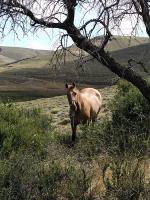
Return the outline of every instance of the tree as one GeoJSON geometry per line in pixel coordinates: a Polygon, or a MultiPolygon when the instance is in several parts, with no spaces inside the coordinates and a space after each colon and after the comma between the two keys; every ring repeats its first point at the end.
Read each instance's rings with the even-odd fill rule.
{"type": "MultiPolygon", "coordinates": [[[[39,28],[51,28],[49,29],[57,28],[62,30],[66,32],[61,39],[69,36],[73,40],[77,47],[85,51],[120,77],[126,79],[138,88],[144,96],[150,103],[150,86],[147,82],[141,75],[134,71],[131,66],[124,66],[117,62],[108,52],[106,52],[105,48],[109,40],[111,40],[112,34],[112,29],[119,29],[120,24],[126,17],[130,17],[131,20],[134,20],[134,23],[132,32],[134,33],[136,29],[141,22],[143,22],[145,26],[147,34],[150,38],[150,1],[146,0],[77,0],[33,0],[0,0],[0,4],[1,8],[0,13],[1,21],[0,30],[3,34],[7,24],[7,23],[11,21],[11,30],[16,31],[16,27],[21,28],[24,32],[28,29],[31,29],[35,31],[39,28]],[[85,14],[90,12],[94,8],[96,14],[89,19],[88,20],[82,19],[82,25],[76,25],[75,18],[79,6],[82,11],[84,10],[85,14]],[[91,39],[92,33],[96,32],[103,36],[102,43],[98,46],[92,43],[91,39]]],[[[63,47],[63,43],[61,42],[61,43],[63,47]]]]}

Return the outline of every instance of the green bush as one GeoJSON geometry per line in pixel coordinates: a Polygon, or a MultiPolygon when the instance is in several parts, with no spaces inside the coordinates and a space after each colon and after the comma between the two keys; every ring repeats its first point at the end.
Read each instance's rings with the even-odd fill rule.
{"type": "Polygon", "coordinates": [[[119,91],[114,100],[111,104],[112,113],[112,117],[111,121],[106,120],[104,124],[105,142],[106,146],[113,152],[127,153],[127,152],[131,153],[131,152],[136,154],[137,155],[145,154],[148,150],[150,146],[150,106],[147,101],[142,95],[135,87],[128,83],[123,81],[121,81],[118,87],[119,91]]]}
{"type": "Polygon", "coordinates": [[[10,156],[13,152],[30,149],[30,152],[40,152],[43,148],[44,150],[44,145],[48,142],[47,138],[50,137],[49,134],[52,129],[51,122],[46,117],[41,115],[39,110],[33,109],[35,110],[30,111],[20,110],[13,106],[8,106],[4,104],[0,104],[0,154],[1,158],[4,157],[10,156]]]}
{"type": "MultiPolygon", "coordinates": [[[[57,160],[41,161],[30,155],[26,154],[22,155],[23,154],[17,154],[10,159],[1,161],[0,166],[0,199],[7,200],[21,200],[19,199],[26,200],[26,199],[33,200],[51,200],[62,199],[77,200],[75,199],[84,200],[88,200],[90,195],[87,191],[90,185],[90,182],[86,175],[85,169],[79,166],[74,166],[74,164],[66,160],[63,163],[62,160],[57,160]]],[[[91,200],[93,199],[90,197],[91,200]]]]}
{"type": "Polygon", "coordinates": [[[17,109],[15,106],[3,104],[0,104],[0,199],[7,200],[49,200],[64,199],[77,200],[75,199],[84,200],[93,199],[88,193],[88,189],[90,186],[90,180],[88,175],[87,177],[84,167],[79,164],[76,167],[76,161],[74,161],[71,155],[67,155],[69,151],[62,149],[59,143],[57,145],[57,139],[58,135],[52,125],[50,120],[45,116],[42,115],[39,110],[36,109],[29,111],[17,109]]]}
{"type": "MultiPolygon", "coordinates": [[[[110,104],[112,115],[110,120],[106,119],[103,122],[100,129],[102,137],[103,145],[108,153],[112,158],[108,165],[109,169],[112,173],[111,179],[103,179],[106,187],[105,199],[132,200],[143,199],[149,199],[149,183],[146,183],[145,179],[147,171],[145,171],[144,163],[144,159],[148,160],[149,156],[150,142],[150,106],[146,99],[142,95],[135,87],[125,81],[120,81],[118,85],[118,92],[113,100],[110,104]]],[[[104,167],[105,173],[108,168],[104,167]]]]}

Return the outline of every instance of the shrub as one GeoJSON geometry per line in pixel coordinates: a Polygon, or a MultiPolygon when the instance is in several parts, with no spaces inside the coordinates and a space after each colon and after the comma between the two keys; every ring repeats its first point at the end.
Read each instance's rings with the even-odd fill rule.
{"type": "Polygon", "coordinates": [[[108,148],[109,149],[115,152],[125,153],[129,152],[130,153],[134,153],[137,155],[145,154],[147,150],[148,151],[150,143],[150,106],[147,101],[135,87],[128,83],[123,81],[122,80],[119,84],[119,91],[114,100],[111,104],[112,113],[112,117],[111,121],[105,121],[104,126],[105,139],[105,143],[108,148]]]}
{"type": "Polygon", "coordinates": [[[92,199],[92,196],[87,192],[90,184],[90,180],[86,174],[84,167],[79,164],[79,162],[77,167],[75,162],[72,157],[67,155],[69,151],[63,152],[64,150],[57,143],[58,132],[55,136],[55,131],[49,119],[41,114],[39,110],[35,109],[31,111],[21,110],[12,105],[0,104],[0,159],[0,199],[7,200],[48,200],[63,199],[77,200],[75,199],[84,200],[92,199]]]}
{"type": "MultiPolygon", "coordinates": [[[[26,155],[19,154],[13,157],[8,161],[3,160],[0,164],[0,178],[1,182],[0,193],[0,199],[7,200],[21,200],[19,199],[26,200],[26,199],[33,200],[51,200],[62,199],[77,200],[75,199],[84,200],[88,200],[90,195],[87,191],[89,187],[89,180],[86,175],[85,171],[82,167],[78,166],[77,168],[74,164],[66,160],[64,164],[63,164],[62,160],[56,161],[53,160],[45,162],[35,159],[35,157],[26,154],[26,155]]],[[[93,199],[90,197],[91,200],[93,199]]]]}
{"type": "Polygon", "coordinates": [[[6,157],[11,155],[11,153],[21,150],[25,150],[30,149],[30,153],[32,148],[32,152],[42,152],[42,149],[44,149],[44,145],[48,142],[47,138],[50,137],[49,134],[52,130],[51,122],[44,116],[40,114],[40,111],[35,109],[31,111],[20,110],[13,106],[9,106],[2,104],[0,104],[0,156],[2,157],[6,157]]]}

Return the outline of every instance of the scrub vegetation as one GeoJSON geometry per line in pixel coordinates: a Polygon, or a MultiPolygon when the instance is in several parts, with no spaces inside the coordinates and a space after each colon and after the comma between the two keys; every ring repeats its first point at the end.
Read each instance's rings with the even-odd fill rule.
{"type": "Polygon", "coordinates": [[[0,104],[0,199],[13,200],[26,199],[33,200],[45,200],[62,199],[75,200],[110,199],[127,200],[149,199],[150,195],[150,165],[149,160],[150,138],[150,106],[137,89],[125,81],[119,81],[117,86],[105,88],[100,90],[104,97],[104,105],[99,119],[94,125],[86,126],[80,125],[78,132],[78,141],[74,144],[71,143],[71,132],[69,124],[67,101],[65,97],[59,97],[15,103],[6,102],[0,104]],[[64,117],[65,123],[60,123],[64,117]],[[46,109],[44,105],[47,105],[46,109]]]}

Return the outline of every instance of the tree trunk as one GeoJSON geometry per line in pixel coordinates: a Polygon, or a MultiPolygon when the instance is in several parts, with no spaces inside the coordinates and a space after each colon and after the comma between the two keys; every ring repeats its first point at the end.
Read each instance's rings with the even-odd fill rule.
{"type": "Polygon", "coordinates": [[[150,86],[141,75],[133,70],[132,67],[126,66],[128,67],[123,66],[118,63],[112,58],[111,58],[109,54],[104,51],[99,52],[99,54],[101,56],[101,60],[98,60],[108,68],[120,77],[125,79],[130,82],[139,89],[145,98],[150,102],[150,86]]]}
{"type": "Polygon", "coordinates": [[[147,33],[150,38],[150,19],[149,10],[149,6],[148,1],[142,0],[138,0],[136,1],[140,4],[141,8],[141,13],[140,11],[138,12],[137,10],[138,14],[140,14],[142,16],[144,24],[145,24],[146,30],[147,33]]]}
{"type": "Polygon", "coordinates": [[[115,61],[104,49],[100,49],[100,48],[92,44],[92,42],[82,35],[78,29],[74,26],[73,25],[69,27],[68,27],[67,31],[70,36],[77,46],[81,49],[82,49],[91,55],[95,58],[102,64],[104,65],[109,69],[120,77],[125,79],[130,82],[140,90],[143,95],[149,102],[150,104],[150,86],[141,75],[136,72],[130,67],[126,66],[128,67],[123,66],[115,61]]]}

